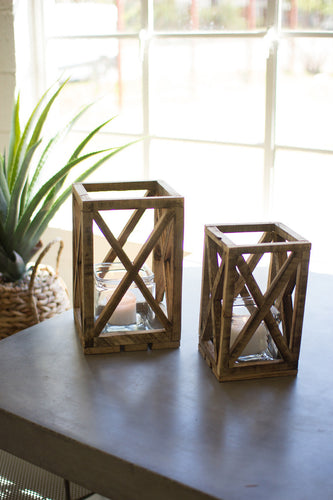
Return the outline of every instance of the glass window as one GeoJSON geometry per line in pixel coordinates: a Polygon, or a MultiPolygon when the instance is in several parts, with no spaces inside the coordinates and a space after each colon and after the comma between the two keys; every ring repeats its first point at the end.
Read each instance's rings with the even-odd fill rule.
{"type": "Polygon", "coordinates": [[[328,249],[332,248],[333,242],[333,232],[325,230],[329,222],[333,209],[331,188],[333,181],[332,156],[327,154],[317,154],[308,152],[278,151],[276,156],[273,197],[273,216],[275,220],[280,220],[292,228],[302,236],[312,242],[310,265],[318,272],[333,273],[333,266],[328,249]]]}
{"type": "Polygon", "coordinates": [[[263,191],[263,153],[261,149],[253,148],[242,148],[229,146],[171,141],[153,140],[151,148],[151,169],[150,173],[152,178],[162,178],[176,190],[185,197],[185,248],[198,256],[203,249],[203,232],[204,224],[230,222],[255,221],[262,219],[263,191]]]}
{"type": "Polygon", "coordinates": [[[150,64],[150,106],[151,130],[152,134],[227,142],[263,142],[265,114],[265,57],[262,39],[236,39],[232,38],[202,39],[181,39],[157,40],[152,44],[150,64]]]}
{"type": "Polygon", "coordinates": [[[44,8],[48,17],[47,21],[54,34],[61,35],[80,35],[84,36],[91,35],[108,35],[114,31],[127,32],[137,31],[140,29],[141,17],[141,0],[48,0],[45,4],[44,8]]]}
{"type": "Polygon", "coordinates": [[[236,2],[233,0],[185,0],[181,2],[176,2],[173,0],[154,0],[154,22],[156,30],[161,31],[218,30],[244,30],[261,28],[266,25],[266,17],[268,0],[263,0],[259,2],[252,0],[245,0],[241,2],[236,2]]]}
{"type": "Polygon", "coordinates": [[[328,187],[322,188],[323,198],[313,203],[313,185],[320,192],[319,177],[326,186],[330,185],[333,146],[330,121],[333,109],[333,3],[325,0],[132,0],[50,0],[42,3],[49,21],[45,23],[45,67],[49,82],[71,75],[71,81],[64,93],[60,108],[61,116],[74,107],[96,100],[96,104],[82,119],[74,135],[117,114],[97,142],[101,147],[120,144],[139,137],[142,141],[118,155],[93,176],[93,180],[162,178],[185,197],[185,219],[186,250],[202,249],[203,225],[208,223],[270,219],[281,220],[298,232],[315,241],[314,245],[325,262],[325,244],[312,210],[317,207],[324,218],[330,214],[328,187]],[[321,149],[329,154],[318,154],[321,149]]]}
{"type": "Polygon", "coordinates": [[[277,142],[284,145],[326,149],[332,149],[331,117],[333,112],[333,38],[320,38],[316,39],[310,38],[289,38],[282,41],[280,45],[277,96],[277,142]]]}
{"type": "Polygon", "coordinates": [[[333,5],[331,1],[323,0],[310,1],[308,0],[282,0],[282,23],[283,27],[288,29],[309,30],[333,30],[333,5]]]}

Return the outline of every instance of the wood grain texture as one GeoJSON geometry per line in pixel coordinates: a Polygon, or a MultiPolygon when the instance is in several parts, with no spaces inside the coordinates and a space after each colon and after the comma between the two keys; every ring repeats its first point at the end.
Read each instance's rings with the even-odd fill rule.
{"type": "Polygon", "coordinates": [[[75,324],[85,353],[119,352],[119,350],[141,350],[149,348],[156,349],[179,347],[181,334],[181,314],[184,218],[184,199],[162,181],[139,181],[132,182],[73,184],[73,296],[75,324]],[[102,262],[112,262],[116,259],[120,260],[126,270],[126,274],[97,318],[94,318],[94,248],[93,228],[95,223],[110,246],[102,262]],[[113,332],[109,335],[105,335],[106,324],[133,282],[139,290],[155,315],[157,326],[153,326],[147,330],[113,332]],[[133,259],[127,255],[125,245],[145,213],[149,209],[154,209],[154,221],[151,231],[133,259]],[[130,215],[119,236],[115,236],[114,229],[108,225],[104,211],[110,212],[121,211],[130,215]],[[151,262],[156,284],[156,297],[151,294],[140,274],[140,270],[146,262],[151,262]],[[140,197],[135,191],[144,191],[140,197]],[[111,195],[114,191],[118,193],[116,198],[111,195]],[[123,197],[119,198],[119,192],[123,192],[123,197]],[[99,195],[95,200],[93,192],[99,195]]]}
{"type": "Polygon", "coordinates": [[[302,330],[311,244],[281,223],[259,223],[257,224],[230,224],[213,226],[209,225],[205,226],[205,244],[204,251],[199,330],[199,350],[219,381],[225,381],[297,374],[302,330]],[[278,350],[278,359],[240,362],[239,358],[261,323],[265,324],[278,350]],[[232,345],[230,341],[234,299],[238,296],[244,297],[249,294],[255,305],[245,326],[232,345]],[[256,269],[263,256],[268,256],[270,261],[266,285],[259,284],[255,276],[256,269]],[[258,242],[253,244],[235,244],[229,233],[258,233],[258,242]],[[281,321],[281,327],[272,313],[273,306],[278,310],[281,321]]]}

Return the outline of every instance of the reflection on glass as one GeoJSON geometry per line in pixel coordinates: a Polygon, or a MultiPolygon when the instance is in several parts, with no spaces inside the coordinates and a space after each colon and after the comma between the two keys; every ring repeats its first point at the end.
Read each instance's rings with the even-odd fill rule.
{"type": "Polygon", "coordinates": [[[233,0],[207,1],[201,0],[187,0],[180,2],[176,2],[173,0],[154,0],[154,22],[156,30],[169,31],[208,30],[245,30],[259,28],[265,26],[266,20],[268,0],[257,1],[251,0],[245,0],[241,2],[236,2],[233,0]]]}
{"type": "Polygon", "coordinates": [[[316,1],[300,0],[282,0],[282,27],[286,29],[311,30],[333,30],[333,5],[331,1],[320,0],[316,1]]]}
{"type": "MultiPolygon", "coordinates": [[[[107,321],[102,333],[107,332],[122,331],[148,330],[153,328],[152,324],[155,318],[153,311],[140,290],[134,282],[132,284],[122,296],[121,299],[116,301],[117,305],[114,311],[107,321]]],[[[104,263],[96,264],[94,268],[95,278],[95,317],[97,319],[107,305],[118,292],[118,288],[127,275],[127,271],[121,262],[116,261],[111,263],[104,263]]],[[[143,266],[138,273],[151,295],[155,298],[155,289],[154,274],[147,266],[143,266]]]]}

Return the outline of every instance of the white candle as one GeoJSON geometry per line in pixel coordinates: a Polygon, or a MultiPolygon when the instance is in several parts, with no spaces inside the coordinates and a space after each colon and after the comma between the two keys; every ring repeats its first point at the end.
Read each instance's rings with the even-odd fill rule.
{"type": "MultiPolygon", "coordinates": [[[[246,346],[240,356],[246,356],[251,355],[258,354],[264,351],[267,347],[267,331],[264,323],[262,322],[259,326],[246,346]]],[[[238,335],[241,331],[249,318],[248,316],[234,316],[232,319],[230,341],[230,346],[232,346],[238,335]]]]}
{"type": "MultiPolygon", "coordinates": [[[[114,325],[124,326],[136,323],[136,297],[131,291],[127,291],[123,297],[108,321],[109,324],[114,325]]],[[[115,290],[108,290],[101,292],[98,303],[101,308],[105,306],[115,290]]]]}

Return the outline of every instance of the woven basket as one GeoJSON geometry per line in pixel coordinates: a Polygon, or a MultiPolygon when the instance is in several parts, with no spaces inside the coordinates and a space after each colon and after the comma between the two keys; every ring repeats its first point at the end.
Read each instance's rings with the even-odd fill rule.
{"type": "Polygon", "coordinates": [[[61,252],[63,248],[63,241],[59,239],[55,239],[49,243],[41,253],[36,261],[21,280],[16,282],[7,282],[0,277],[0,339],[2,339],[24,329],[54,316],[70,308],[70,303],[68,291],[64,282],[58,275],[59,261],[61,252]],[[42,259],[50,248],[54,243],[59,243],[59,248],[56,263],[56,271],[50,266],[41,264],[42,259]]]}

